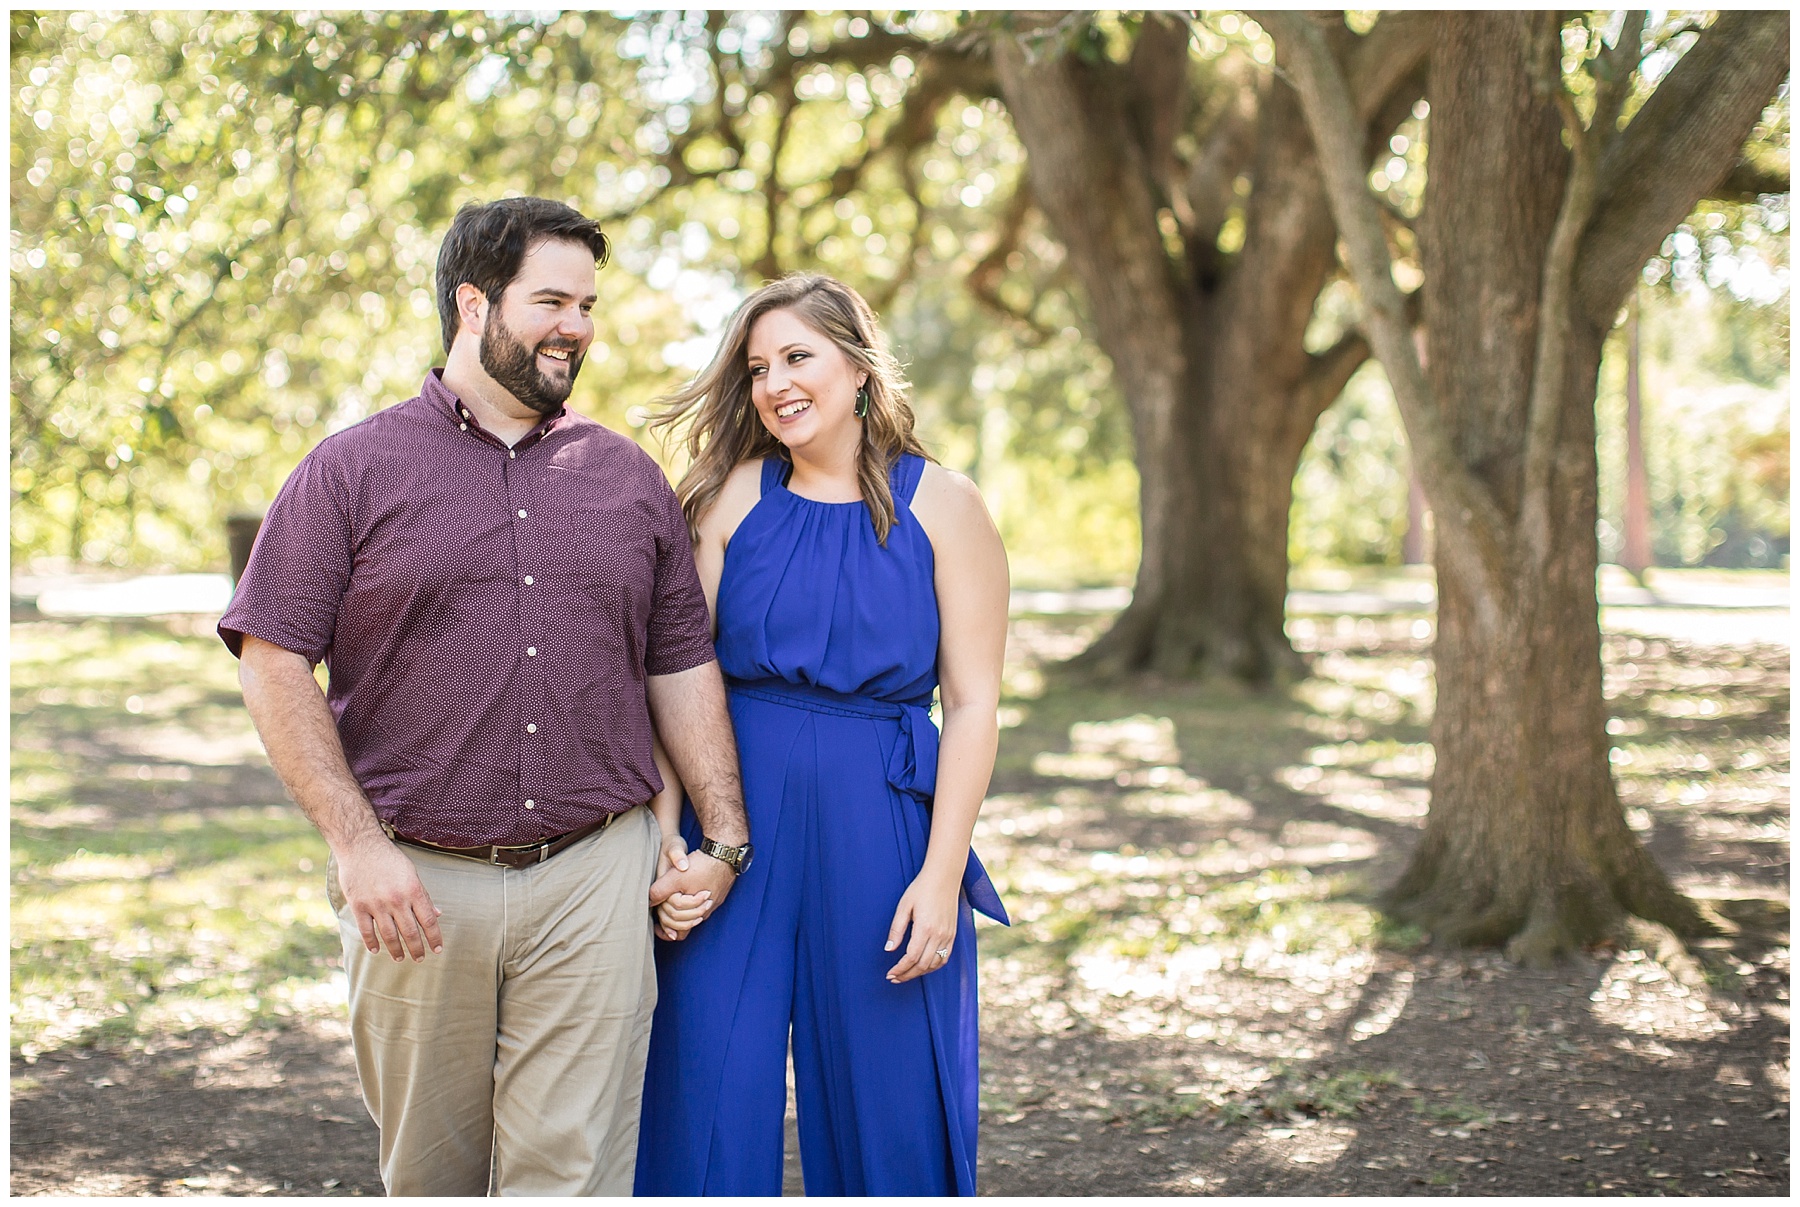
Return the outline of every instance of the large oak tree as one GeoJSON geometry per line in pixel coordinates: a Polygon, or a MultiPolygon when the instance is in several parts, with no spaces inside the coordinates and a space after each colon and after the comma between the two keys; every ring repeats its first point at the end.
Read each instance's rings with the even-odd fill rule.
{"type": "Polygon", "coordinates": [[[1594,404],[1602,346],[1644,265],[1670,231],[1732,171],[1746,138],[1790,69],[1785,12],[1727,12],[1675,43],[1645,40],[1646,14],[1617,14],[1608,28],[1547,13],[1466,12],[1434,15],[1430,50],[1431,174],[1419,225],[1426,338],[1421,358],[1393,275],[1379,207],[1365,185],[1363,138],[1336,19],[1272,14],[1282,64],[1297,86],[1365,312],[1365,328],[1391,380],[1437,527],[1439,610],[1433,797],[1425,834],[1388,904],[1451,943],[1505,944],[1514,957],[1536,962],[1615,933],[1628,913],[1694,936],[1709,925],[1652,861],[1626,824],[1609,765],[1595,582],[1597,489],[1594,404]]]}
{"type": "MultiPolygon", "coordinates": [[[[1019,13],[989,22],[990,45],[1001,92],[1029,157],[1030,190],[1064,246],[1086,301],[1094,337],[1110,358],[1133,421],[1144,549],[1131,603],[1084,658],[1096,669],[1184,676],[1221,672],[1254,682],[1282,677],[1300,668],[1284,631],[1288,522],[1295,469],[1317,419],[1368,355],[1368,343],[1355,330],[1315,353],[1304,342],[1321,289],[1336,271],[1336,233],[1299,101],[1287,82],[1266,70],[1232,74],[1196,61],[1186,21],[1165,13],[1144,16],[1127,54],[1107,54],[1090,21],[1078,14],[1019,13]],[[1241,243],[1221,238],[1228,224],[1241,223],[1241,243]]],[[[1334,46],[1347,65],[1350,125],[1360,163],[1380,149],[1421,93],[1426,23],[1415,15],[1383,17],[1365,37],[1340,28],[1334,46]]]]}

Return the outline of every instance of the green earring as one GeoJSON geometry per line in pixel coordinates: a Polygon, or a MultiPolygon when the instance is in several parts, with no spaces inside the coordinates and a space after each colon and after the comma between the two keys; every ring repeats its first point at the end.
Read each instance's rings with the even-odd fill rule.
{"type": "Polygon", "coordinates": [[[871,396],[866,383],[857,389],[854,413],[857,418],[865,418],[871,405],[871,396]]]}

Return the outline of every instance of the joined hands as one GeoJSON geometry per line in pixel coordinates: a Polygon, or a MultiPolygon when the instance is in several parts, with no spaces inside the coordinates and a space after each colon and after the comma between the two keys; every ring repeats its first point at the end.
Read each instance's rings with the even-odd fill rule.
{"type": "Polygon", "coordinates": [[[650,888],[649,900],[656,917],[655,932],[660,938],[671,941],[681,941],[724,900],[736,879],[736,874],[726,863],[701,853],[690,855],[685,842],[679,834],[664,835],[658,861],[656,878],[650,888]]]}

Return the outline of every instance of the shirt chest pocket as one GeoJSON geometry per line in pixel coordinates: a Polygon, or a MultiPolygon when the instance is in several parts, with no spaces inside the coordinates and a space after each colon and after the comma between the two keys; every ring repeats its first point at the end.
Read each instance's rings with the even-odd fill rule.
{"type": "Polygon", "coordinates": [[[547,593],[544,626],[559,654],[558,661],[576,672],[578,678],[642,678],[644,674],[645,622],[631,586],[604,580],[590,579],[558,585],[547,593]]]}
{"type": "Polygon", "coordinates": [[[545,621],[563,635],[563,656],[588,669],[643,677],[647,625],[655,582],[657,541],[635,508],[583,499],[554,515],[555,535],[542,551],[546,570],[545,621]]]}

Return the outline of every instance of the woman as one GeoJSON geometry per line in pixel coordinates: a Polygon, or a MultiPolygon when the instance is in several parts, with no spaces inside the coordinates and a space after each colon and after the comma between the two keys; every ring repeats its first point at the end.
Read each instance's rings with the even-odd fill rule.
{"type": "MultiPolygon", "coordinates": [[[[1005,550],[972,482],[929,462],[915,437],[902,374],[859,294],[831,278],[800,274],[767,285],[744,302],[710,368],[673,397],[658,425],[687,424],[692,466],[680,485],[729,689],[755,854],[721,907],[696,926],[711,904],[677,896],[660,912],[658,949],[659,999],[653,1027],[635,1188],[640,1195],[780,1195],[788,1038],[791,1026],[802,1166],[808,1194],[974,1194],[978,1091],[976,964],[971,906],[1004,923],[1006,913],[968,844],[993,765],[1008,593],[1005,550]],[[935,686],[942,696],[942,740],[927,713],[935,686]]],[[[664,860],[679,862],[701,838],[690,810],[676,819],[676,791],[663,797],[664,860]]]]}

